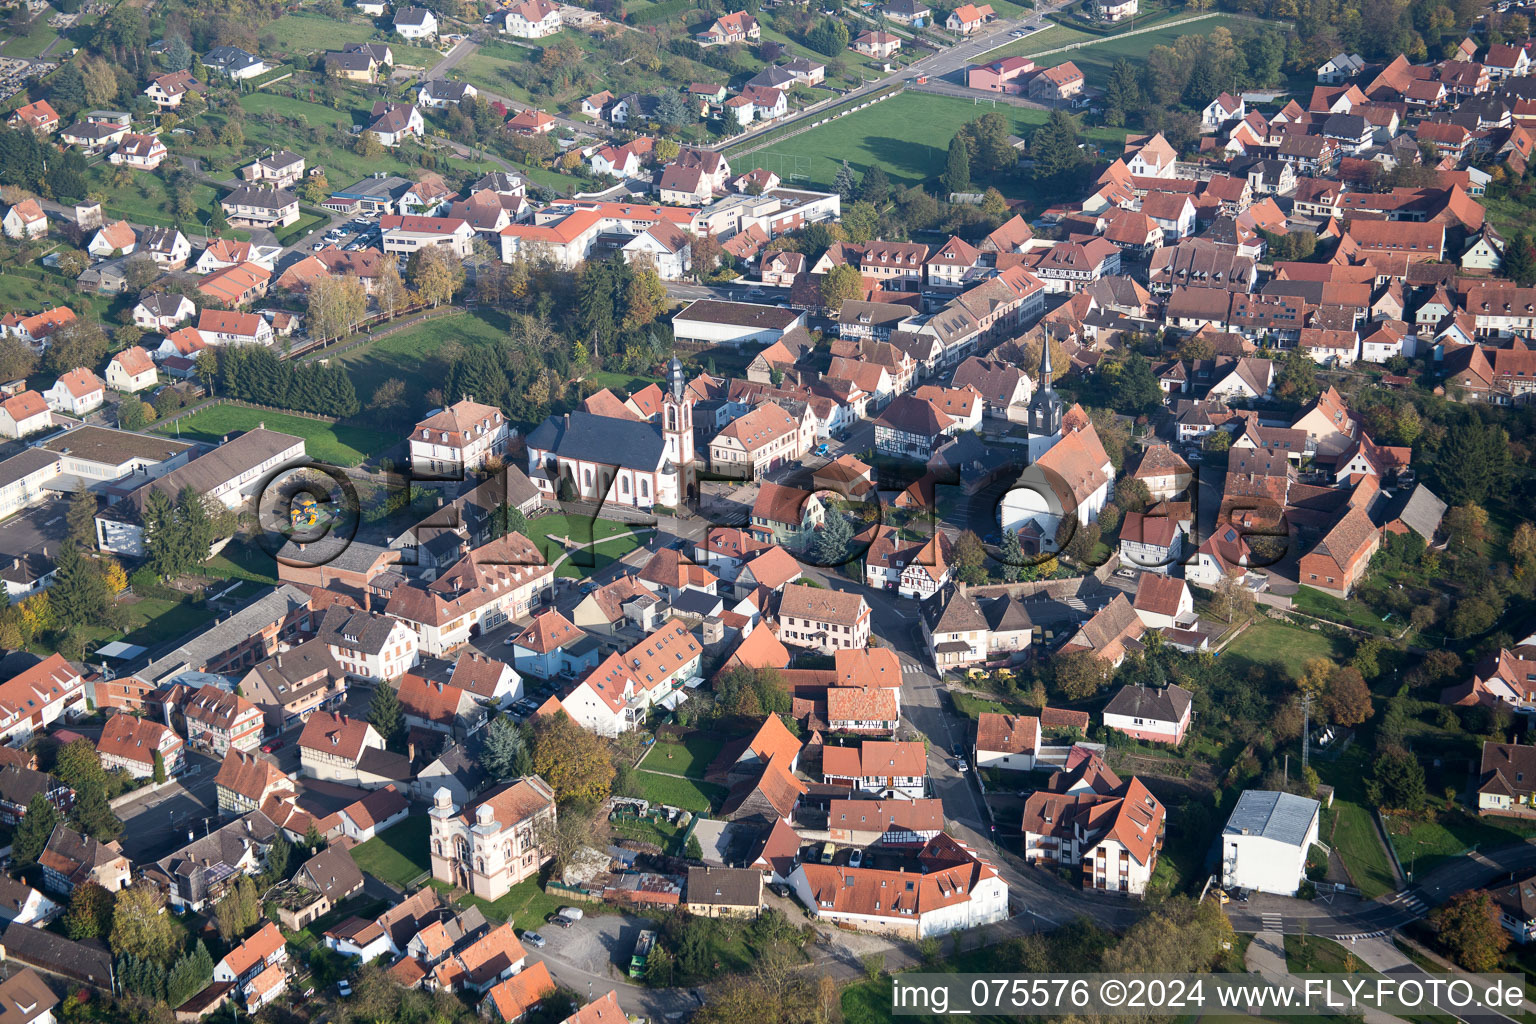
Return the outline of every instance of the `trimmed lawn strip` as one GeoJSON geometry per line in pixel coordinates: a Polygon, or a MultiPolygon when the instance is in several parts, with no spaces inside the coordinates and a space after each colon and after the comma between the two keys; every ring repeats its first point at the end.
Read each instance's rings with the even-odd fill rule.
{"type": "Polygon", "coordinates": [[[708,814],[724,800],[727,792],[725,787],[705,782],[658,774],[652,771],[642,769],[634,772],[633,776],[642,791],[644,798],[652,803],[676,807],[702,814],[708,814]]]}
{"type": "Polygon", "coordinates": [[[430,870],[429,842],[430,836],[430,819],[423,815],[415,815],[353,848],[351,854],[359,869],[383,881],[403,888],[416,878],[430,870]]]}
{"type": "Polygon", "coordinates": [[[241,579],[263,584],[275,585],[279,582],[276,573],[276,563],[270,555],[247,537],[239,535],[234,538],[212,559],[205,563],[202,569],[205,575],[233,579],[241,579]]]}
{"type": "Polygon", "coordinates": [[[1365,899],[1374,899],[1397,888],[1395,876],[1386,851],[1382,845],[1369,810],[1365,807],[1336,796],[1331,811],[1336,823],[1330,839],[1325,839],[1337,852],[1348,868],[1352,878],[1365,899]]]}
{"type": "Polygon", "coordinates": [[[657,742],[641,761],[641,768],[661,771],[696,779],[703,779],[707,769],[720,754],[724,745],[723,741],[700,733],[694,733],[681,742],[657,742]]]}
{"type": "Polygon", "coordinates": [[[1371,971],[1337,942],[1315,936],[1284,935],[1284,944],[1288,970],[1292,973],[1312,973],[1335,974],[1366,973],[1371,971]]]}
{"type": "Polygon", "coordinates": [[[342,466],[355,466],[395,444],[399,439],[368,428],[329,423],[273,411],[223,404],[210,407],[172,424],[156,428],[163,433],[215,442],[230,432],[248,430],[263,424],[269,429],[304,437],[306,453],[316,460],[342,466]]]}

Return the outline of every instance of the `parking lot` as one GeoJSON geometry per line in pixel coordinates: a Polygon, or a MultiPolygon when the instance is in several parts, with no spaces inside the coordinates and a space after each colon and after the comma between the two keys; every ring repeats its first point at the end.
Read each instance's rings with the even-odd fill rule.
{"type": "Polygon", "coordinates": [[[45,549],[56,554],[67,534],[66,512],[70,498],[59,494],[0,523],[0,562],[31,554],[41,554],[45,549]]]}
{"type": "Polygon", "coordinates": [[[377,223],[365,217],[357,217],[350,221],[334,225],[322,238],[311,245],[311,250],[318,252],[330,246],[349,252],[357,251],[367,247],[381,247],[381,233],[377,223]]]}

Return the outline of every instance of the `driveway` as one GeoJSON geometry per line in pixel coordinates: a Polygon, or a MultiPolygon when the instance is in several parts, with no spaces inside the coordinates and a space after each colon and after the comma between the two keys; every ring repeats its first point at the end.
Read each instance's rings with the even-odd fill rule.
{"type": "Polygon", "coordinates": [[[655,927],[655,922],[637,916],[606,915],[585,918],[568,929],[551,926],[539,931],[547,940],[546,948],[530,951],[530,960],[542,960],[557,984],[574,992],[584,1000],[600,997],[611,990],[617,990],[620,1003],[628,1013],[642,1012],[655,1018],[667,1020],[679,1019],[702,1006],[702,998],[688,988],[652,989],[637,984],[627,977],[628,962],[640,932],[648,927],[655,927]]]}
{"type": "Polygon", "coordinates": [[[217,758],[188,751],[186,768],[170,785],[153,792],[147,792],[117,807],[115,812],[125,825],[120,842],[126,855],[137,863],[155,861],[220,826],[215,779],[221,763],[217,758]]]}

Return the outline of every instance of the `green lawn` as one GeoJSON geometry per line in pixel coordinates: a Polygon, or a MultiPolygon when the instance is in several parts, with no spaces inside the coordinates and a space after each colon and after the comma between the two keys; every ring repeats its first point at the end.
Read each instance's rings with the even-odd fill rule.
{"type": "Polygon", "coordinates": [[[258,114],[275,113],[286,118],[301,118],[311,125],[321,125],[331,127],[343,127],[352,125],[352,117],[346,112],[321,104],[263,91],[245,94],[238,101],[248,114],[258,114]]]}
{"type": "Polygon", "coordinates": [[[1381,842],[1368,808],[1336,796],[1331,811],[1332,818],[1336,823],[1329,842],[1348,868],[1351,877],[1366,899],[1372,899],[1397,889],[1396,879],[1386,851],[1381,842]]]}
{"type": "Polygon", "coordinates": [[[1302,666],[1309,659],[1319,657],[1347,660],[1346,645],[1318,631],[1305,629],[1261,616],[1222,652],[1223,656],[1231,656],[1264,666],[1277,665],[1284,667],[1291,678],[1299,678],[1302,666]]]}
{"type": "Polygon", "coordinates": [[[85,626],[82,631],[88,645],[100,645],[117,640],[152,648],[175,640],[214,621],[215,613],[193,604],[155,598],[141,598],[122,605],[128,616],[127,631],[121,631],[105,626],[85,626]]]}
{"type": "Polygon", "coordinates": [[[627,536],[598,543],[591,549],[574,552],[557,569],[557,576],[575,579],[584,579],[618,561],[640,546],[641,541],[635,537],[627,536]]]}
{"type": "Polygon", "coordinates": [[[703,779],[707,769],[720,754],[725,743],[720,739],[700,733],[693,733],[682,742],[657,742],[641,763],[642,768],[686,776],[696,779],[703,779]]]}
{"type": "Polygon", "coordinates": [[[1302,585],[1293,599],[1295,607],[1301,612],[1369,631],[1394,636],[1396,632],[1390,623],[1384,621],[1361,602],[1352,600],[1342,600],[1310,587],[1302,585]]]}
{"type": "MultiPolygon", "coordinates": [[[[190,218],[178,218],[173,211],[168,188],[157,172],[133,171],[131,183],[122,188],[114,188],[110,183],[112,171],[104,162],[91,168],[88,175],[92,191],[99,191],[106,196],[102,211],[108,219],[126,219],[132,223],[165,226],[181,226],[184,231],[202,234],[204,223],[211,217],[219,195],[213,186],[195,182],[190,188],[197,209],[190,218]]],[[[248,231],[230,230],[225,232],[227,236],[244,240],[249,238],[248,231]]]]}
{"type": "Polygon", "coordinates": [[[302,213],[298,221],[280,230],[275,233],[278,243],[284,245],[290,245],[303,235],[317,227],[328,223],[330,219],[329,214],[319,213],[302,213]]]}
{"type": "Polygon", "coordinates": [[[307,454],[318,461],[346,467],[355,466],[395,444],[401,438],[368,428],[330,423],[287,414],[219,403],[172,424],[156,427],[162,432],[182,437],[214,441],[231,432],[249,430],[263,423],[266,428],[304,437],[307,454]]]}
{"type": "Polygon", "coordinates": [[[1006,702],[980,697],[964,691],[951,691],[950,696],[956,711],[960,714],[972,719],[978,719],[981,713],[1016,714],[1031,710],[1021,703],[1015,702],[1006,702]]]}
{"type": "Polygon", "coordinates": [[[34,59],[40,56],[42,52],[58,35],[57,30],[48,25],[48,20],[54,13],[53,8],[44,8],[31,22],[26,35],[11,35],[8,29],[4,40],[0,42],[0,56],[23,59],[34,59]]]}
{"type": "Polygon", "coordinates": [[[1292,973],[1319,973],[1332,974],[1362,973],[1371,971],[1337,942],[1315,936],[1284,935],[1284,943],[1288,970],[1292,973]]]}
{"type": "Polygon", "coordinates": [[[235,579],[240,579],[274,585],[278,582],[275,563],[271,556],[258,545],[242,535],[237,535],[212,559],[204,565],[205,575],[235,579]]]}
{"type": "MultiPolygon", "coordinates": [[[[1076,49],[1049,54],[1039,60],[1040,67],[1048,67],[1071,61],[1081,70],[1090,85],[1103,85],[1115,63],[1123,58],[1137,64],[1155,46],[1171,46],[1176,39],[1186,35],[1209,35],[1218,28],[1226,28],[1237,36],[1255,28],[1255,22],[1246,19],[1220,14],[1197,22],[1174,26],[1133,36],[1110,35],[1076,49]]],[[[1055,25],[1037,34],[988,52],[985,57],[992,60],[1014,55],[1035,56],[1046,50],[1094,38],[1091,34],[1065,26],[1055,25]]]]}
{"type": "Polygon", "coordinates": [[[710,783],[658,774],[652,771],[642,769],[632,773],[644,798],[652,802],[681,808],[698,813],[708,814],[723,801],[727,791],[724,787],[710,783]]]}
{"type": "MultiPolygon", "coordinates": [[[[458,907],[477,906],[494,922],[511,921],[518,932],[541,930],[545,926],[547,917],[565,906],[577,906],[588,916],[612,913],[612,909],[602,904],[575,901],[560,892],[548,893],[533,878],[513,886],[505,895],[493,902],[468,894],[461,895],[456,902],[458,907]]],[[[447,891],[452,888],[445,883],[433,879],[429,884],[434,888],[447,891]]]]}
{"type": "Polygon", "coordinates": [[[429,847],[430,831],[430,819],[423,815],[413,815],[382,833],[352,849],[351,854],[359,869],[385,882],[403,887],[421,875],[430,871],[429,847]]]}
{"type": "Polygon", "coordinates": [[[1536,833],[1536,827],[1514,819],[1479,818],[1472,814],[1458,810],[1441,814],[1433,821],[1394,816],[1389,819],[1389,833],[1403,868],[1421,875],[1443,861],[1459,856],[1475,848],[1487,851],[1522,842],[1536,833]]]}
{"type": "Polygon", "coordinates": [[[270,36],[274,41],[273,50],[285,54],[310,54],[323,50],[340,50],[347,43],[369,41],[380,34],[373,22],[365,18],[350,18],[343,20],[334,20],[311,14],[288,14],[277,19],[263,28],[259,33],[264,44],[270,36]]]}
{"type": "MultiPolygon", "coordinates": [[[[924,93],[908,92],[749,154],[731,157],[733,166],[766,168],[796,185],[831,186],[845,157],[857,174],[878,162],[895,184],[916,184],[935,177],[944,170],[949,142],[959,125],[994,110],[993,103],[924,93]]],[[[1009,120],[1012,132],[1026,137],[1047,119],[1046,111],[996,104],[995,111],[1009,120]]],[[[1125,133],[1097,128],[1084,130],[1084,138],[1120,146],[1125,133]]]]}
{"type": "Polygon", "coordinates": [[[449,340],[463,347],[493,344],[506,336],[507,320],[505,314],[488,310],[474,312],[441,317],[418,324],[385,338],[350,349],[337,358],[348,374],[361,401],[365,404],[381,384],[392,378],[405,382],[407,407],[401,414],[401,421],[415,422],[429,410],[425,392],[441,385],[447,367],[434,357],[449,340]]]}
{"type": "Polygon", "coordinates": [[[655,844],[665,853],[681,852],[673,849],[676,840],[683,830],[680,826],[660,821],[653,821],[646,818],[621,822],[613,822],[612,827],[615,835],[644,842],[655,844]]]}
{"type": "Polygon", "coordinates": [[[579,543],[605,539],[631,530],[630,524],[609,520],[559,514],[538,516],[529,521],[527,535],[539,548],[549,563],[559,558],[567,549],[556,537],[567,538],[579,543]]]}

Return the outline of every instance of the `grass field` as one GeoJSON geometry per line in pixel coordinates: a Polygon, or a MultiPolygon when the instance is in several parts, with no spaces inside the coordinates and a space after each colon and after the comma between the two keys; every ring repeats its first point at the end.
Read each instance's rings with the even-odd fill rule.
{"type": "Polygon", "coordinates": [[[1332,621],[1339,622],[1372,632],[1391,635],[1396,633],[1391,624],[1384,621],[1361,602],[1341,600],[1307,586],[1301,586],[1292,601],[1299,611],[1332,621]]]}
{"type": "Polygon", "coordinates": [[[1275,665],[1283,666],[1292,678],[1299,678],[1302,666],[1309,659],[1319,657],[1347,660],[1345,645],[1320,632],[1304,629],[1260,616],[1222,652],[1223,656],[1231,656],[1264,666],[1275,665]]]}
{"type": "MultiPolygon", "coordinates": [[[[857,174],[878,162],[895,184],[921,183],[943,172],[949,143],[959,125],[993,111],[993,104],[954,97],[909,92],[749,154],[731,157],[733,166],[766,168],[797,184],[830,187],[845,157],[857,174]]],[[[1047,120],[1045,111],[998,104],[995,111],[1009,120],[1012,132],[1026,137],[1047,120]]],[[[1084,139],[1119,145],[1114,131],[1102,128],[1085,130],[1084,139]]]]}
{"type": "Polygon", "coordinates": [[[470,313],[441,317],[418,324],[386,338],[350,349],[337,358],[346,370],[360,399],[366,403],[381,384],[392,378],[405,382],[407,409],[401,412],[401,419],[413,422],[429,410],[425,391],[442,384],[441,366],[432,359],[446,342],[453,341],[464,347],[493,343],[505,336],[507,320],[504,314],[483,310],[470,313]]]}
{"type": "Polygon", "coordinates": [[[720,753],[724,745],[721,740],[696,732],[680,743],[672,742],[657,742],[641,763],[641,767],[702,780],[709,766],[720,753]]]}
{"type": "MultiPolygon", "coordinates": [[[[133,174],[132,182],[124,188],[113,188],[109,182],[111,171],[104,162],[90,169],[89,175],[92,191],[99,191],[107,197],[102,210],[108,219],[125,219],[133,223],[166,226],[180,226],[185,230],[202,234],[204,222],[211,217],[219,193],[212,187],[201,183],[191,184],[191,192],[197,208],[192,217],[184,219],[176,217],[172,209],[169,191],[164,180],[156,173],[140,171],[133,174]]],[[[241,240],[249,239],[249,232],[233,230],[224,233],[241,240]]]]}
{"type": "Polygon", "coordinates": [[[368,41],[378,34],[376,27],[371,21],[361,18],[338,20],[304,14],[288,14],[277,19],[262,29],[260,33],[263,43],[270,37],[275,40],[273,47],[277,52],[288,54],[309,54],[324,50],[339,50],[347,43],[368,41]]]}
{"type": "Polygon", "coordinates": [[[708,814],[723,801],[727,790],[719,785],[661,774],[643,769],[632,774],[641,790],[643,798],[652,802],[685,809],[697,813],[708,814]]]}
{"type": "Polygon", "coordinates": [[[266,584],[277,584],[276,563],[268,553],[243,535],[238,535],[203,567],[207,575],[232,579],[241,579],[266,584]]]}
{"type": "Polygon", "coordinates": [[[575,552],[557,568],[557,576],[575,579],[584,579],[618,561],[641,545],[641,541],[634,537],[621,537],[602,542],[587,550],[575,552]]]}
{"type": "Polygon", "coordinates": [[[414,815],[371,839],[353,848],[352,856],[359,869],[383,881],[402,887],[430,869],[429,849],[430,819],[423,815],[414,815]]]}
{"type": "Polygon", "coordinates": [[[48,25],[48,21],[54,12],[52,8],[44,8],[31,22],[26,35],[12,35],[7,28],[6,38],[0,44],[0,56],[23,59],[34,59],[40,56],[42,52],[58,35],[57,31],[48,25]]]}
{"type": "Polygon", "coordinates": [[[128,616],[127,631],[119,631],[106,626],[85,626],[82,631],[87,644],[98,645],[117,640],[140,646],[153,647],[178,639],[189,632],[212,622],[215,618],[215,613],[191,604],[156,598],[145,598],[122,605],[128,616]]]}
{"type": "Polygon", "coordinates": [[[1420,875],[1443,861],[1457,857],[1475,848],[1487,851],[1522,842],[1536,833],[1536,825],[1523,823],[1518,819],[1479,818],[1462,810],[1439,814],[1434,822],[1395,816],[1390,818],[1388,830],[1403,868],[1420,875]]]}
{"type": "Polygon", "coordinates": [[[1155,46],[1167,46],[1183,35],[1208,35],[1218,28],[1225,28],[1237,35],[1254,27],[1255,22],[1221,14],[1196,22],[1173,26],[1132,36],[1119,35],[1097,38],[1087,33],[1065,26],[1055,25],[1027,38],[1009,44],[987,53],[984,58],[991,60],[1013,55],[1036,56],[1044,51],[1078,42],[1087,44],[1077,49],[1048,54],[1037,61],[1041,66],[1048,67],[1071,61],[1077,65],[1090,85],[1103,85],[1115,63],[1122,58],[1137,63],[1155,46]]]}
{"type": "Polygon", "coordinates": [[[345,111],[291,97],[264,92],[243,94],[238,101],[248,114],[275,113],[286,118],[303,118],[309,125],[320,125],[329,127],[346,126],[352,123],[352,117],[345,111]]]}
{"type": "Polygon", "coordinates": [[[227,433],[252,429],[263,423],[267,428],[305,438],[306,453],[316,460],[340,466],[355,466],[396,443],[400,438],[367,428],[330,423],[282,413],[231,405],[215,405],[172,424],[160,426],[159,431],[187,438],[216,441],[227,433]]]}
{"type": "Polygon", "coordinates": [[[530,519],[527,534],[551,564],[567,550],[561,542],[552,538],[556,537],[567,538],[579,543],[601,540],[626,532],[631,528],[629,524],[608,520],[553,514],[530,519]]]}

